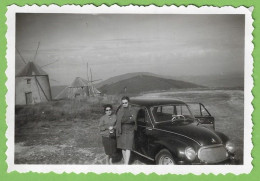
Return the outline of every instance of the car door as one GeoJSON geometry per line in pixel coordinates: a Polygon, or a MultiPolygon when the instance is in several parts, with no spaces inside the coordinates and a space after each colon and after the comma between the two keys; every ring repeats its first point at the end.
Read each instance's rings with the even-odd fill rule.
{"type": "Polygon", "coordinates": [[[215,120],[214,118],[202,103],[188,103],[188,105],[192,113],[198,122],[198,125],[201,126],[209,128],[215,130],[215,120]]]}
{"type": "Polygon", "coordinates": [[[151,124],[148,119],[148,114],[146,109],[144,108],[142,108],[138,111],[137,116],[137,129],[135,137],[135,150],[143,155],[148,156],[149,152],[149,136],[152,130],[152,128],[151,124]]]}

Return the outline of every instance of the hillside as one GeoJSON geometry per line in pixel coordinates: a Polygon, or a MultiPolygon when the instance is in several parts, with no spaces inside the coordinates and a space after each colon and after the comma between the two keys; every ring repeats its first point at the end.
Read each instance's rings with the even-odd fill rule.
{"type": "Polygon", "coordinates": [[[201,88],[204,86],[197,85],[192,83],[181,81],[169,79],[166,79],[158,77],[147,75],[139,75],[130,78],[106,85],[101,86],[99,89],[102,93],[107,94],[120,94],[124,93],[126,88],[126,93],[132,93],[137,94],[139,93],[152,91],[159,90],[181,89],[196,88],[201,88]]]}
{"type": "Polygon", "coordinates": [[[175,77],[177,80],[193,82],[193,83],[209,87],[214,88],[239,88],[237,87],[243,88],[244,86],[244,75],[239,74],[235,74],[223,75],[219,74],[221,75],[217,75],[199,76],[185,76],[175,77]]]}
{"type": "Polygon", "coordinates": [[[125,74],[112,77],[99,83],[95,84],[96,87],[99,88],[105,85],[110,85],[110,84],[114,83],[127,79],[137,76],[146,75],[150,76],[161,77],[160,75],[155,74],[147,72],[135,72],[131,73],[127,73],[125,74]]]}
{"type": "Polygon", "coordinates": [[[169,79],[178,80],[186,82],[190,82],[207,87],[214,88],[243,88],[244,84],[244,76],[240,74],[236,74],[220,75],[222,74],[216,75],[206,75],[208,76],[203,75],[197,76],[199,75],[189,76],[170,76],[160,75],[152,73],[146,72],[135,72],[133,73],[129,73],[113,77],[96,84],[94,85],[98,88],[101,87],[105,85],[109,85],[116,82],[134,77],[136,76],[145,75],[157,77],[165,79],[169,79]]]}

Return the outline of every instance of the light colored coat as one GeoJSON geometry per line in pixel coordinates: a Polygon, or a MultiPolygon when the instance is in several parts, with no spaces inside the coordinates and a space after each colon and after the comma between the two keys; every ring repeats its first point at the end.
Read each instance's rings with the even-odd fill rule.
{"type": "Polygon", "coordinates": [[[114,114],[110,116],[106,115],[102,116],[100,119],[99,124],[100,134],[104,137],[109,137],[109,127],[111,126],[115,127],[116,121],[116,114],[115,116],[114,114]]]}

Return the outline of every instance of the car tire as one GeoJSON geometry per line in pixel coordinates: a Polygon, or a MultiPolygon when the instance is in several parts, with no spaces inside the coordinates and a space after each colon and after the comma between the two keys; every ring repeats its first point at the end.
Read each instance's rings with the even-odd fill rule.
{"type": "Polygon", "coordinates": [[[172,165],[176,164],[172,155],[167,149],[163,149],[156,155],[155,160],[157,165],[172,165]]]}

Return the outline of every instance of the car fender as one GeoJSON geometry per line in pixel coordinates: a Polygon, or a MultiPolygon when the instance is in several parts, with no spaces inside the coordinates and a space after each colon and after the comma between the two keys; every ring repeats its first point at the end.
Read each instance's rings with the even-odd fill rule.
{"type": "Polygon", "coordinates": [[[215,132],[221,139],[223,144],[224,144],[228,143],[226,142],[229,141],[229,138],[224,134],[220,132],[215,132]]]}
{"type": "Polygon", "coordinates": [[[161,150],[166,148],[166,149],[170,151],[173,157],[178,160],[183,160],[181,159],[186,158],[185,155],[185,148],[188,146],[186,142],[179,140],[175,139],[175,140],[168,141],[160,140],[155,141],[154,144],[153,153],[151,153],[153,157],[155,157],[157,153],[161,150]]]}

